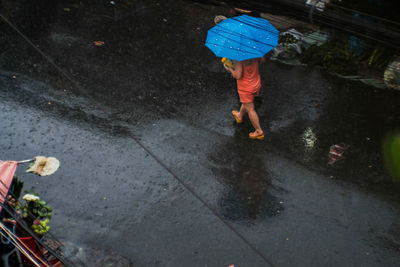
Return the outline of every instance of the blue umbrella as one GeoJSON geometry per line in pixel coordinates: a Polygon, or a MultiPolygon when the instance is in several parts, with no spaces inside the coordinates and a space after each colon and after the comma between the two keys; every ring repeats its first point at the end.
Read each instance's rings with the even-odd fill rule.
{"type": "Polygon", "coordinates": [[[224,20],[209,30],[207,36],[206,46],[218,57],[224,57],[238,61],[261,57],[278,45],[279,31],[266,20],[262,18],[257,18],[246,15],[242,15],[224,20]]]}

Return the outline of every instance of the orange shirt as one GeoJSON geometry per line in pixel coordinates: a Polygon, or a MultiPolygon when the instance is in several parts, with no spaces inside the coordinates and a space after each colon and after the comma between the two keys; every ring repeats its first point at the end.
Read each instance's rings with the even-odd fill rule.
{"type": "Polygon", "coordinates": [[[237,79],[237,84],[238,90],[253,93],[261,88],[261,80],[258,67],[259,63],[258,60],[253,60],[252,64],[245,66],[247,65],[243,64],[243,69],[242,78],[238,80],[237,79]]]}

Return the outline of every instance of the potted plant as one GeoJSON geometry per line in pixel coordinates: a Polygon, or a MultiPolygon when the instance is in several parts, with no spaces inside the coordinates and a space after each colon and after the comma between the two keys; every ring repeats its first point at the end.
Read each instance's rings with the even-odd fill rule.
{"type": "Polygon", "coordinates": [[[18,209],[22,215],[23,219],[32,230],[40,236],[42,236],[50,231],[50,226],[48,225],[52,216],[52,207],[48,205],[45,201],[41,200],[37,193],[26,190],[25,193],[26,193],[22,198],[22,200],[17,207],[17,211],[18,209]]]}

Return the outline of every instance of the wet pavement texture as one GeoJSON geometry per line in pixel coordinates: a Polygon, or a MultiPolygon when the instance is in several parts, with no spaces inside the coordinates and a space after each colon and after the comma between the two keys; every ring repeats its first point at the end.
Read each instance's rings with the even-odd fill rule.
{"type": "Polygon", "coordinates": [[[100,1],[58,4],[51,1],[41,1],[42,9],[27,5],[18,12],[30,12],[31,17],[10,13],[9,19],[65,72],[66,76],[2,21],[0,25],[0,120],[3,126],[0,132],[1,158],[19,160],[42,154],[57,157],[61,163],[59,171],[51,177],[37,177],[24,174],[22,167],[18,171],[20,177],[54,207],[54,217],[51,222],[52,230],[56,236],[81,248],[79,257],[90,267],[93,262],[89,250],[103,250],[105,255],[120,255],[131,260],[135,266],[266,266],[269,265],[178,181],[177,177],[187,185],[227,222],[250,242],[275,266],[397,266],[400,257],[399,186],[383,168],[382,143],[387,134],[397,130],[400,122],[399,92],[375,89],[359,83],[335,77],[318,69],[268,62],[260,67],[263,83],[262,94],[257,101],[258,111],[266,137],[261,143],[248,140],[248,134],[252,129],[247,119],[240,127],[234,123],[229,111],[239,107],[234,80],[226,73],[218,59],[204,46],[207,30],[213,26],[213,17],[218,14],[230,15],[227,9],[193,4],[185,1],[116,1],[115,5],[100,1]],[[343,160],[327,166],[329,146],[343,142],[350,146],[343,160]],[[95,46],[93,41],[102,41],[105,45],[95,46]]]}

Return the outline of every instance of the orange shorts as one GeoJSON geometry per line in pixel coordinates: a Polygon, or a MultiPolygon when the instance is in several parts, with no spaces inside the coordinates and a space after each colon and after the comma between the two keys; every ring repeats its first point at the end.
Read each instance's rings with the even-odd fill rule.
{"type": "Polygon", "coordinates": [[[254,102],[254,98],[260,94],[260,88],[254,91],[255,92],[251,92],[240,90],[238,88],[238,92],[241,104],[242,103],[250,103],[254,102]]]}

